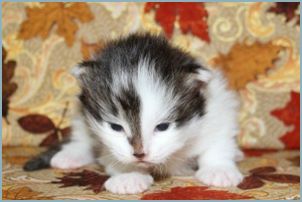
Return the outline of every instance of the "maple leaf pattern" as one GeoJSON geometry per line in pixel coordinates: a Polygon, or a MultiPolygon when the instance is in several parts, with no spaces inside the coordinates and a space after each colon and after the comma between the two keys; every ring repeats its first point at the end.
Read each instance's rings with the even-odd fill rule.
{"type": "Polygon", "coordinates": [[[281,14],[285,15],[286,19],[286,22],[288,22],[292,20],[292,19],[296,19],[297,20],[296,23],[298,25],[300,25],[300,15],[296,13],[300,4],[300,2],[275,2],[275,5],[268,10],[269,12],[273,12],[277,14],[281,14]]]}
{"type": "Polygon", "coordinates": [[[94,193],[98,193],[102,191],[104,189],[103,186],[104,182],[110,177],[106,175],[101,175],[95,172],[87,170],[83,170],[82,172],[75,172],[67,173],[62,177],[57,178],[59,179],[58,181],[54,181],[51,183],[58,184],[62,184],[61,188],[62,187],[79,186],[84,186],[87,188],[85,189],[93,190],[94,193]]]}
{"type": "Polygon", "coordinates": [[[33,134],[40,134],[49,133],[49,135],[43,140],[42,141],[39,146],[52,146],[56,145],[69,137],[71,131],[70,127],[63,128],[63,129],[60,127],[67,112],[68,106],[68,101],[62,113],[60,122],[56,125],[53,122],[50,118],[44,115],[40,114],[29,114],[25,116],[21,117],[17,120],[22,129],[33,134]]]}
{"type": "Polygon", "coordinates": [[[268,166],[266,167],[261,167],[255,168],[249,171],[250,175],[245,177],[242,182],[238,185],[238,188],[245,190],[249,189],[253,189],[262,187],[265,183],[262,181],[264,180],[281,183],[300,183],[300,176],[293,175],[287,174],[271,174],[275,172],[276,172],[276,168],[268,166]]]}
{"type": "Polygon", "coordinates": [[[276,109],[271,112],[272,115],[276,117],[280,120],[287,126],[294,126],[293,130],[288,132],[280,137],[281,141],[285,144],[285,148],[290,149],[299,149],[300,147],[300,93],[295,92],[291,92],[290,99],[290,101],[284,107],[280,109],[276,109]]]}
{"type": "Polygon", "coordinates": [[[186,33],[190,32],[194,35],[207,42],[211,42],[208,33],[208,28],[207,21],[208,13],[205,8],[204,3],[196,2],[176,3],[172,3],[162,2],[164,3],[156,2],[148,2],[145,6],[145,12],[149,12],[153,9],[156,10],[155,18],[159,23],[162,27],[164,31],[169,38],[171,37],[174,29],[174,24],[178,16],[179,18],[178,22],[180,26],[181,31],[186,34],[186,33]]]}
{"type": "Polygon", "coordinates": [[[47,38],[50,32],[54,25],[57,25],[57,34],[65,39],[65,41],[68,46],[72,46],[75,40],[75,35],[78,29],[78,25],[76,23],[76,19],[83,23],[86,23],[90,21],[94,18],[90,10],[89,6],[85,3],[68,3],[52,2],[42,3],[43,7],[42,8],[38,7],[28,8],[30,7],[26,7],[27,19],[21,24],[19,32],[18,37],[25,40],[30,39],[34,37],[40,36],[43,40],[47,38]]]}
{"type": "Polygon", "coordinates": [[[250,199],[251,197],[229,192],[228,191],[218,190],[209,190],[208,187],[202,186],[191,186],[187,187],[175,187],[168,191],[161,192],[155,193],[146,194],[140,199],[147,200],[198,200],[214,200],[235,199],[250,199]]]}
{"type": "Polygon", "coordinates": [[[9,123],[8,119],[7,119],[9,107],[9,100],[10,98],[14,93],[17,89],[17,85],[15,82],[11,81],[14,75],[15,70],[16,66],[16,62],[12,60],[6,61],[7,54],[6,50],[2,47],[2,66],[3,70],[2,79],[2,118],[3,116],[6,121],[8,123],[9,123]]]}
{"type": "Polygon", "coordinates": [[[280,51],[283,47],[275,45],[271,42],[264,44],[256,42],[250,45],[242,43],[236,43],[226,55],[220,54],[213,59],[214,66],[222,69],[227,77],[229,82],[229,86],[234,89],[239,90],[245,87],[247,83],[256,80],[258,75],[266,73],[268,69],[272,68],[276,59],[277,59],[280,51]]]}

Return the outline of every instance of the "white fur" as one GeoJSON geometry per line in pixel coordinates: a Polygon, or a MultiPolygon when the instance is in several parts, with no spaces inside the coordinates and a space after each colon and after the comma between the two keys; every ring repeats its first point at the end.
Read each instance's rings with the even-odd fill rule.
{"type": "Polygon", "coordinates": [[[77,117],[73,120],[72,125],[72,138],[70,142],[70,143],[63,145],[63,147],[61,151],[55,154],[53,158],[51,159],[50,163],[52,167],[63,169],[71,169],[80,167],[90,163],[94,163],[94,159],[92,153],[92,146],[91,148],[92,143],[88,133],[88,129],[87,129],[85,124],[81,117],[77,117]]]}
{"type": "Polygon", "coordinates": [[[144,174],[137,172],[128,172],[130,173],[126,173],[114,176],[110,178],[106,181],[104,185],[106,189],[107,190],[113,193],[120,194],[135,194],[140,193],[147,190],[153,183],[153,178],[148,174],[144,174]]]}
{"type": "MultiPolygon", "coordinates": [[[[239,104],[234,93],[228,90],[226,82],[222,74],[217,70],[212,70],[211,72],[201,71],[193,77],[208,83],[205,93],[207,102],[206,113],[202,119],[195,119],[181,129],[178,129],[172,124],[167,131],[161,132],[157,132],[154,130],[157,124],[168,121],[163,118],[169,113],[176,100],[172,98],[171,92],[157,78],[153,72],[147,72],[144,65],[153,65],[142,59],[139,69],[137,77],[134,83],[141,100],[142,105],[141,116],[141,126],[144,149],[146,156],[144,160],[154,164],[163,164],[165,168],[173,175],[182,175],[192,174],[193,172],[186,160],[196,157],[199,169],[195,174],[196,178],[206,185],[222,187],[229,186],[235,186],[242,180],[242,176],[237,167],[235,161],[241,154],[236,144],[235,137],[238,132],[237,117],[237,112],[239,104]]],[[[125,132],[117,132],[112,130],[109,125],[99,123],[92,118],[89,120],[92,125],[92,130],[97,134],[104,145],[104,153],[97,161],[105,166],[105,171],[113,176],[105,183],[105,188],[113,193],[126,194],[131,194],[143,192],[150,187],[153,182],[152,177],[147,172],[147,166],[139,166],[133,156],[133,149],[128,142],[127,138],[131,137],[130,128],[123,117],[118,117],[114,121],[123,126],[125,132]]],[[[92,162],[91,143],[85,130],[84,122],[80,119],[76,119],[73,130],[73,141],[65,146],[62,151],[55,155],[51,162],[51,166],[62,168],[74,168],[92,162]]],[[[126,85],[126,79],[118,81],[126,85]]]]}

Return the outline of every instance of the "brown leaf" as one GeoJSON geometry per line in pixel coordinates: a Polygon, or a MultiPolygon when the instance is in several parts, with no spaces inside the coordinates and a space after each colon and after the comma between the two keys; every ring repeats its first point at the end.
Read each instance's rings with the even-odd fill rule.
{"type": "Polygon", "coordinates": [[[84,60],[89,60],[95,53],[100,51],[103,47],[103,43],[102,42],[94,43],[87,43],[83,40],[81,40],[81,52],[84,60]]]}
{"type": "Polygon", "coordinates": [[[75,35],[78,29],[78,25],[76,23],[76,19],[83,23],[89,22],[94,18],[87,3],[82,2],[72,3],[50,2],[46,2],[48,3],[43,3],[43,7],[35,7],[31,8],[27,7],[26,9],[27,19],[21,24],[18,37],[21,39],[27,40],[39,36],[43,39],[46,39],[54,25],[57,25],[57,35],[64,37],[65,41],[68,46],[72,46],[75,40],[75,35]]]}
{"type": "Polygon", "coordinates": [[[277,170],[273,167],[268,166],[266,167],[261,167],[255,168],[249,171],[249,172],[253,174],[257,174],[268,173],[274,172],[277,170]]]}
{"type": "Polygon", "coordinates": [[[238,90],[244,88],[248,82],[256,80],[258,75],[261,75],[266,73],[268,69],[273,68],[275,60],[278,58],[278,54],[283,47],[275,45],[271,42],[264,44],[257,42],[255,44],[249,45],[241,43],[236,43],[231,49],[227,55],[220,54],[215,58],[213,59],[214,65],[223,70],[225,74],[228,79],[230,87],[238,90]]]}
{"type": "Polygon", "coordinates": [[[102,191],[103,189],[103,185],[105,182],[109,177],[110,176],[105,175],[101,175],[95,172],[87,170],[83,170],[82,172],[75,173],[77,172],[66,173],[65,176],[57,178],[60,180],[58,181],[54,181],[51,183],[60,184],[64,184],[60,187],[80,186],[84,186],[88,188],[85,189],[93,190],[94,193],[98,193],[102,191]]]}
{"type": "Polygon", "coordinates": [[[300,167],[300,155],[292,158],[287,159],[292,162],[294,166],[296,166],[300,167]]]}
{"type": "Polygon", "coordinates": [[[8,113],[10,100],[9,101],[10,98],[14,93],[17,89],[17,87],[18,87],[16,83],[11,81],[12,77],[13,78],[16,66],[16,62],[12,60],[6,61],[6,58],[7,54],[6,50],[2,47],[2,117],[3,117],[7,120],[8,113]]]}
{"type": "Polygon", "coordinates": [[[53,198],[51,197],[45,196],[41,196],[41,193],[39,192],[34,191],[28,187],[20,187],[16,188],[9,188],[7,189],[3,188],[2,191],[2,200],[30,200],[28,199],[37,200],[49,200],[53,198]]]}
{"type": "Polygon", "coordinates": [[[301,13],[299,12],[295,12],[297,11],[300,4],[300,2],[275,2],[275,5],[268,10],[269,12],[273,12],[277,14],[283,14],[286,18],[286,22],[288,22],[292,20],[292,19],[296,19],[297,20],[296,23],[298,26],[300,23],[300,15],[296,13],[301,13]]]}
{"type": "Polygon", "coordinates": [[[300,183],[300,176],[293,175],[287,174],[268,174],[270,175],[264,174],[258,174],[256,175],[262,179],[269,181],[281,183],[300,183]]]}
{"type": "Polygon", "coordinates": [[[257,177],[257,176],[252,175],[250,176],[245,177],[243,181],[237,186],[238,188],[246,190],[247,189],[252,189],[262,187],[264,184],[264,182],[260,181],[262,180],[257,177]]]}
{"type": "Polygon", "coordinates": [[[189,186],[187,187],[174,187],[168,191],[163,191],[155,193],[150,193],[143,195],[142,200],[217,200],[236,199],[250,199],[251,197],[238,194],[223,190],[209,190],[208,187],[196,186],[189,186]]]}
{"type": "Polygon", "coordinates": [[[71,131],[70,127],[67,127],[63,129],[56,130],[50,134],[44,139],[43,140],[43,141],[38,145],[43,147],[45,146],[47,147],[56,145],[63,141],[64,140],[68,137],[70,136],[70,131],[71,131]]]}
{"type": "Polygon", "coordinates": [[[18,119],[18,122],[21,127],[25,130],[32,133],[36,134],[48,132],[54,130],[55,130],[55,126],[51,119],[50,119],[46,116],[38,114],[31,114],[27,115],[18,119]]]}

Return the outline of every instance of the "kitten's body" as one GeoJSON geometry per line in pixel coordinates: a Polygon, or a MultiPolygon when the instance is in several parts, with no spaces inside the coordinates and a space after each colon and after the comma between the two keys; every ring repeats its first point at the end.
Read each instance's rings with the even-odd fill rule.
{"type": "Polygon", "coordinates": [[[146,190],[153,182],[152,173],[159,173],[167,175],[195,175],[202,182],[208,185],[221,186],[235,186],[243,179],[235,164],[235,158],[241,154],[235,142],[235,136],[238,132],[237,117],[238,103],[234,94],[227,89],[225,80],[219,71],[206,69],[190,56],[171,46],[163,38],[146,35],[134,35],[109,44],[102,53],[97,55],[90,61],[83,62],[73,72],[80,82],[82,89],[79,105],[79,112],[72,124],[72,136],[71,141],[63,146],[62,150],[53,156],[50,163],[52,167],[63,168],[76,168],[87,164],[96,161],[104,166],[107,173],[112,176],[105,183],[105,189],[115,193],[126,194],[138,193],[146,190]],[[198,164],[198,171],[193,171],[194,163],[198,164]]]}

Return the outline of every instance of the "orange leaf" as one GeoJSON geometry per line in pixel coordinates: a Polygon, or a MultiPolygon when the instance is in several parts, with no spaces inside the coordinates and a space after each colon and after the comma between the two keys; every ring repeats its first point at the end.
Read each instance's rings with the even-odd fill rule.
{"type": "Polygon", "coordinates": [[[251,198],[251,197],[229,192],[228,191],[218,190],[210,190],[209,191],[207,187],[195,186],[191,186],[187,187],[174,187],[169,191],[154,193],[146,194],[140,199],[147,200],[199,200],[215,200],[234,199],[247,199],[251,198]]]}
{"type": "Polygon", "coordinates": [[[84,60],[88,60],[92,57],[95,52],[96,54],[96,52],[101,50],[103,46],[103,43],[102,42],[94,43],[86,43],[86,42],[82,40],[81,43],[81,52],[84,60]]]}
{"type": "Polygon", "coordinates": [[[179,16],[179,22],[180,28],[183,33],[187,33],[190,32],[194,35],[205,41],[209,42],[210,40],[208,33],[208,29],[207,20],[208,14],[204,7],[204,3],[189,2],[183,3],[168,3],[166,2],[162,3],[158,3],[150,2],[145,4],[145,12],[151,11],[152,9],[156,10],[155,18],[163,28],[166,34],[170,38],[172,35],[175,21],[179,16]]]}
{"type": "Polygon", "coordinates": [[[91,21],[94,18],[87,4],[85,3],[70,3],[50,2],[46,2],[48,3],[43,3],[44,7],[40,8],[35,7],[33,8],[26,7],[27,18],[21,25],[18,37],[25,40],[33,38],[39,36],[43,39],[46,39],[48,37],[49,33],[54,25],[57,25],[57,34],[64,38],[68,46],[72,46],[74,42],[75,38],[76,31],[79,29],[75,21],[76,19],[83,23],[91,21]]]}
{"type": "Polygon", "coordinates": [[[259,43],[261,42],[257,42],[251,45],[243,44],[236,43],[231,49],[227,55],[220,54],[215,58],[213,60],[215,66],[222,69],[227,77],[228,78],[230,87],[238,90],[244,88],[247,83],[256,80],[258,75],[266,73],[268,69],[273,68],[274,62],[278,57],[278,53],[283,47],[275,45],[270,42],[265,44],[259,43]]]}
{"type": "Polygon", "coordinates": [[[286,126],[294,126],[293,130],[288,132],[285,134],[280,138],[283,143],[284,143],[286,148],[291,149],[296,149],[300,148],[300,93],[292,92],[291,93],[291,98],[284,108],[278,109],[276,109],[270,113],[282,121],[283,121],[286,126]]]}
{"type": "Polygon", "coordinates": [[[19,187],[17,188],[13,188],[3,189],[2,192],[2,199],[5,200],[27,200],[31,199],[36,200],[47,200],[52,199],[52,197],[44,196],[40,196],[41,194],[40,192],[36,192],[31,189],[27,187],[19,187]]]}

